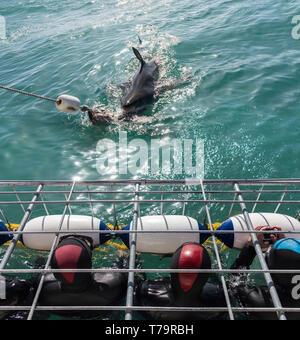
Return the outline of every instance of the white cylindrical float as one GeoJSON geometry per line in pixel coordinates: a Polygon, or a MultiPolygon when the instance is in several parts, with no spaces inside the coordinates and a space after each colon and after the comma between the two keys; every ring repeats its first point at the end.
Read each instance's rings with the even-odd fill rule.
{"type": "Polygon", "coordinates": [[[68,95],[63,95],[59,96],[56,102],[56,105],[57,109],[65,113],[74,113],[80,110],[81,105],[80,100],[76,97],[68,95]]]}
{"type": "MultiPolygon", "coordinates": [[[[143,253],[169,254],[174,252],[179,246],[186,242],[191,242],[202,243],[209,237],[209,233],[199,233],[200,230],[208,230],[196,220],[190,217],[179,215],[156,215],[154,216],[146,216],[138,218],[137,227],[137,231],[146,231],[141,233],[137,233],[136,240],[136,251],[143,253]],[[155,231],[152,234],[151,231],[155,231]],[[194,233],[189,231],[195,231],[194,233]]],[[[123,228],[123,232],[118,234],[128,248],[130,246],[133,234],[134,233],[123,233],[127,230],[132,230],[132,221],[127,227],[123,228]]]]}
{"type": "MultiPolygon", "coordinates": [[[[300,239],[300,223],[297,219],[286,215],[274,213],[249,213],[250,219],[254,228],[258,226],[281,227],[282,233],[289,232],[298,231],[299,233],[292,233],[287,236],[288,237],[296,239],[300,239]]],[[[221,224],[217,230],[218,231],[226,230],[229,231],[233,231],[233,233],[221,233],[216,235],[224,244],[231,248],[242,249],[246,244],[250,235],[249,233],[234,233],[237,231],[246,231],[248,230],[246,222],[244,216],[241,214],[230,218],[221,224]]]]}
{"type": "MultiPolygon", "coordinates": [[[[57,232],[61,223],[62,215],[50,215],[36,218],[28,222],[25,227],[22,236],[22,242],[26,247],[37,250],[50,250],[57,232]],[[39,232],[37,233],[29,233],[31,232],[39,232]]],[[[106,234],[102,233],[91,233],[91,231],[110,230],[105,224],[97,218],[89,216],[73,215],[65,215],[62,226],[60,230],[61,231],[72,231],[72,234],[76,234],[89,237],[94,240],[93,241],[94,248],[106,242],[111,236],[110,232],[106,234]]],[[[66,233],[59,233],[60,236],[70,235],[70,232],[66,233]]]]}

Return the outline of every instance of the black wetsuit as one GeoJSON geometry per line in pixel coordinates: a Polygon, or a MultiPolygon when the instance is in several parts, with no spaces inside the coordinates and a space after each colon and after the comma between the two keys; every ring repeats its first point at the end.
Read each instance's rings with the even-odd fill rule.
{"type": "MultiPolygon", "coordinates": [[[[107,306],[121,304],[123,298],[125,297],[127,289],[127,283],[128,275],[125,273],[117,273],[102,272],[98,273],[93,273],[90,285],[84,290],[75,290],[70,287],[64,287],[60,281],[55,278],[53,274],[47,274],[39,297],[38,304],[44,306],[107,306]]],[[[83,316],[101,314],[101,311],[86,311],[84,312],[79,310],[77,311],[55,311],[56,314],[67,315],[78,315],[83,316]]],[[[104,310],[102,314],[107,314],[104,310]]]]}
{"type": "MultiPolygon", "coordinates": [[[[202,291],[201,297],[199,301],[188,301],[184,304],[176,304],[172,290],[170,277],[154,280],[147,280],[137,285],[136,292],[136,304],[140,306],[176,307],[225,307],[226,305],[225,299],[222,287],[220,284],[206,283],[202,291]]],[[[159,320],[207,320],[217,318],[225,318],[226,315],[215,312],[187,312],[183,311],[169,312],[160,311],[148,312],[149,311],[141,313],[148,319],[159,320]]]]}
{"type": "MultiPolygon", "coordinates": [[[[243,307],[256,307],[260,308],[267,307],[274,307],[271,296],[269,290],[267,286],[250,286],[247,284],[243,284],[236,288],[238,298],[243,307]]],[[[235,262],[231,267],[233,269],[249,268],[253,261],[256,255],[254,247],[247,244],[242,250],[235,262]]],[[[291,289],[289,289],[276,285],[276,289],[278,293],[282,306],[287,307],[296,308],[300,308],[300,300],[294,300],[291,294],[291,289]]],[[[276,313],[266,312],[250,312],[252,313],[247,313],[250,319],[263,320],[278,320],[278,317],[276,313]]],[[[296,313],[286,313],[287,319],[292,320],[300,320],[300,313],[296,313]]]]}
{"type": "MultiPolygon", "coordinates": [[[[92,274],[93,280],[87,289],[83,291],[79,291],[63,288],[61,282],[56,279],[53,274],[47,274],[38,301],[38,305],[47,306],[107,306],[121,303],[127,291],[127,273],[101,273],[92,274]]],[[[24,306],[31,305],[40,279],[38,278],[31,280],[21,280],[16,277],[12,279],[7,278],[6,283],[6,300],[0,300],[0,305],[7,306],[24,306]]],[[[56,314],[67,315],[93,316],[96,314],[98,315],[102,312],[96,311],[55,311],[56,314]]],[[[0,320],[6,318],[10,315],[16,315],[16,317],[11,316],[12,319],[25,319],[27,316],[27,312],[18,312],[0,311],[0,320]]]]}
{"type": "MultiPolygon", "coordinates": [[[[45,279],[39,296],[38,305],[43,306],[107,306],[120,304],[125,296],[127,291],[128,274],[123,272],[122,273],[114,272],[100,272],[98,273],[91,273],[89,281],[89,285],[83,289],[72,285],[66,286],[52,274],[45,275],[45,279]]],[[[33,301],[41,276],[38,275],[33,278],[28,280],[21,280],[16,277],[11,279],[7,277],[6,284],[6,300],[0,300],[0,304],[5,305],[31,305],[33,301]]],[[[101,314],[101,311],[89,311],[55,311],[54,313],[62,315],[72,316],[72,315],[84,317],[97,315],[101,314]]],[[[119,258],[113,266],[115,268],[126,268],[128,261],[124,258],[119,258]]],[[[13,314],[6,312],[0,312],[0,319],[4,318],[9,314],[13,314]]],[[[25,319],[27,314],[23,312],[19,318],[25,319]]],[[[108,314],[104,310],[103,314],[108,314]]]]}
{"type": "Polygon", "coordinates": [[[40,305],[55,306],[92,306],[111,305],[119,302],[125,296],[127,287],[127,276],[122,273],[104,273],[94,273],[92,282],[86,290],[82,291],[74,291],[70,289],[63,288],[61,282],[56,279],[53,274],[46,275],[45,281],[40,295],[39,302],[40,305]]]}
{"type": "MultiPolygon", "coordinates": [[[[0,306],[20,306],[31,305],[33,298],[34,291],[33,286],[33,282],[30,280],[23,280],[13,277],[7,276],[5,282],[6,280],[6,298],[0,301],[0,306]]],[[[0,310],[0,320],[8,318],[12,314],[20,314],[20,312],[11,311],[7,310],[0,310]]]]}

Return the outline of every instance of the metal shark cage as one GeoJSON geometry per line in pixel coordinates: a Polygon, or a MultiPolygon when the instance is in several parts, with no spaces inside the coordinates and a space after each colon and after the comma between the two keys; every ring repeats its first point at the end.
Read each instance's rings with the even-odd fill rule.
{"type": "MultiPolygon", "coordinates": [[[[91,311],[125,311],[125,320],[133,320],[135,311],[179,311],[204,312],[211,311],[228,313],[228,318],[234,320],[239,313],[252,312],[276,312],[279,320],[286,320],[286,312],[300,312],[300,308],[283,308],[271,276],[271,272],[283,272],[269,270],[249,215],[252,212],[275,212],[296,215],[300,206],[300,179],[271,179],[267,180],[204,180],[197,181],[171,180],[127,180],[105,181],[0,181],[0,219],[7,223],[19,223],[18,230],[8,232],[14,236],[7,248],[2,246],[3,255],[0,264],[0,275],[15,275],[41,273],[41,278],[31,306],[0,306],[1,311],[28,311],[28,321],[39,311],[70,311],[74,310],[91,311]],[[255,248],[260,269],[237,270],[248,274],[258,273],[264,277],[265,283],[268,286],[274,307],[262,308],[234,307],[225,275],[236,271],[224,267],[214,231],[210,229],[212,249],[215,264],[213,269],[198,271],[218,273],[224,292],[227,307],[161,307],[155,306],[147,307],[134,305],[135,273],[154,273],[159,274],[175,272],[194,272],[197,270],[177,270],[153,268],[149,269],[136,268],[136,235],[145,231],[137,231],[138,216],[155,214],[186,215],[201,221],[206,216],[208,224],[212,226],[214,222],[223,221],[234,214],[243,214],[255,248]],[[126,302],[121,306],[40,306],[38,302],[46,274],[57,271],[50,268],[50,262],[60,235],[65,215],[74,213],[95,216],[111,224],[132,222],[132,235],[129,253],[129,269],[92,268],[91,272],[112,271],[128,271],[128,285],[126,302]],[[43,269],[16,269],[7,266],[17,247],[18,242],[28,221],[35,217],[54,214],[62,215],[51,250],[47,254],[47,260],[43,269]],[[110,215],[110,221],[105,220],[106,215],[110,215]],[[124,217],[127,221],[121,221],[124,217]]],[[[84,272],[83,268],[73,271],[84,272]]],[[[69,231],[63,230],[64,235],[69,231]]]]}

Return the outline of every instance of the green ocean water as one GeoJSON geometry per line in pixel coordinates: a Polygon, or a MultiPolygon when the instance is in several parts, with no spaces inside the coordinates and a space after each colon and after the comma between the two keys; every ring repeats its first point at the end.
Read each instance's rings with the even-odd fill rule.
{"type": "Polygon", "coordinates": [[[57,1],[17,1],[1,2],[0,13],[6,18],[7,39],[0,42],[0,64],[1,84],[54,98],[64,92],[79,97],[83,103],[91,106],[102,102],[111,112],[120,108],[119,96],[114,86],[126,81],[134,74],[138,66],[129,47],[138,45],[138,35],[142,40],[146,56],[153,55],[162,61],[162,76],[166,79],[177,79],[187,72],[194,75],[189,83],[164,94],[147,114],[154,119],[150,122],[127,123],[105,127],[92,127],[84,115],[68,116],[56,110],[54,104],[1,91],[0,124],[0,159],[2,180],[29,179],[111,179],[110,173],[98,173],[96,167],[97,156],[96,147],[98,141],[106,137],[118,142],[120,130],[128,133],[128,140],[138,136],[148,142],[152,138],[198,138],[204,141],[205,179],[234,178],[268,178],[299,177],[298,145],[299,139],[298,112],[299,108],[298,87],[300,54],[299,41],[292,38],[292,18],[300,12],[298,1],[259,2],[231,1],[196,2],[167,0],[161,1],[64,1],[63,5],[57,1]]]}
{"type": "MultiPolygon", "coordinates": [[[[173,171],[154,174],[144,170],[134,174],[116,174],[109,171],[97,171],[97,162],[101,156],[96,144],[106,138],[118,143],[121,132],[126,132],[128,141],[139,138],[149,145],[154,139],[166,144],[175,139],[201,140],[204,144],[204,179],[259,178],[299,178],[299,115],[300,43],[292,33],[297,27],[291,20],[300,13],[299,1],[259,1],[139,0],[68,0],[61,2],[56,0],[0,1],[0,14],[6,20],[6,39],[0,40],[0,84],[53,98],[65,93],[79,97],[82,103],[89,106],[100,105],[113,112],[120,110],[120,92],[118,86],[132,77],[139,68],[130,46],[139,47],[138,36],[142,40],[141,53],[148,59],[155,56],[161,67],[160,73],[163,80],[176,80],[191,74],[190,82],[166,92],[147,110],[146,116],[131,122],[122,122],[108,126],[93,127],[84,114],[67,115],[58,111],[52,103],[0,90],[0,180],[98,180],[143,178],[166,179],[185,178],[185,174],[179,175],[173,171]]],[[[129,222],[131,211],[125,207],[120,210],[120,221],[129,222]]],[[[13,266],[21,266],[29,260],[16,255],[13,266]]],[[[100,212],[104,220],[112,222],[111,209],[100,212]]],[[[128,149],[128,167],[136,150],[128,149]]],[[[151,263],[161,263],[156,257],[151,263]]],[[[176,205],[170,210],[176,214],[176,205]]],[[[19,210],[15,223],[19,222],[19,210]]],[[[111,151],[112,160],[116,155],[111,151]]]]}

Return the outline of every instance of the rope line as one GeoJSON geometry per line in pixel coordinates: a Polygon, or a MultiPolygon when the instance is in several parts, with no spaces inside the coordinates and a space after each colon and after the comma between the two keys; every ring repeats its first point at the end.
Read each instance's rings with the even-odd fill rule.
{"type": "MultiPolygon", "coordinates": [[[[40,99],[45,100],[56,103],[56,104],[60,104],[59,101],[60,100],[57,100],[43,96],[38,95],[31,93],[16,89],[7,87],[5,86],[0,85],[0,89],[2,89],[17,93],[33,97],[40,99]]],[[[85,106],[80,106],[80,108],[82,112],[86,112],[91,110],[88,106],[84,105],[85,106]]]]}
{"type": "Polygon", "coordinates": [[[15,89],[3,86],[0,85],[0,88],[6,90],[13,92],[14,92],[25,95],[30,96],[41,99],[46,100],[57,103],[57,100],[42,96],[34,94],[20,90],[15,89]]]}

